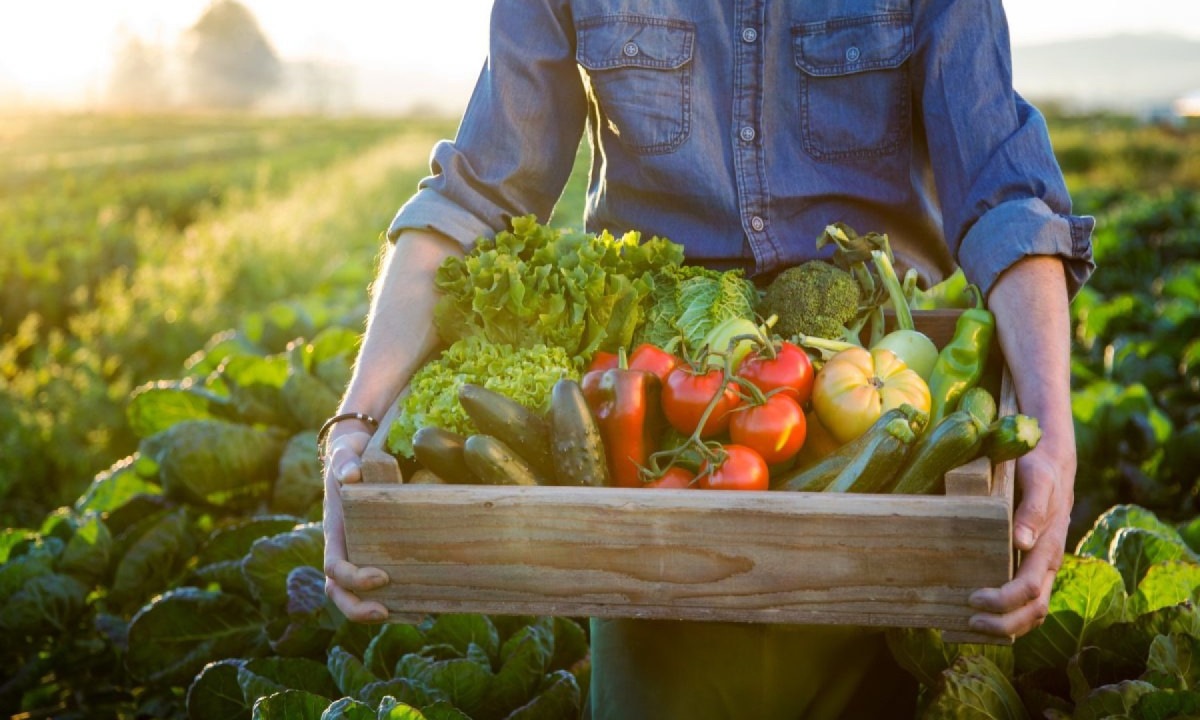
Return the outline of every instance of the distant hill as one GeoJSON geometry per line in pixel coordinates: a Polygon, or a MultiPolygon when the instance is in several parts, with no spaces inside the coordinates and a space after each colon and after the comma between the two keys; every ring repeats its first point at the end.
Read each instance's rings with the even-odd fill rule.
{"type": "Polygon", "coordinates": [[[1066,41],[1040,45],[1017,46],[1013,48],[1014,84],[1019,92],[1034,101],[1053,100],[1073,109],[1106,109],[1141,113],[1162,110],[1178,97],[1200,89],[1200,42],[1168,34],[1122,35],[1066,41]]]}

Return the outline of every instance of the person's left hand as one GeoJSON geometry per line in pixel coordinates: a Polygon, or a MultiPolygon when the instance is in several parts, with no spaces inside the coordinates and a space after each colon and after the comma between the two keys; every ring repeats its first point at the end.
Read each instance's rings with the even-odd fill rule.
{"type": "Polygon", "coordinates": [[[1023,553],[1020,565],[1013,579],[999,588],[980,589],[969,597],[970,606],[980,611],[969,620],[971,630],[999,636],[1020,636],[1041,625],[1047,616],[1055,576],[1062,563],[1074,497],[1073,490],[1076,459],[1073,443],[1062,450],[1043,440],[1037,447],[1017,461],[1017,479],[1022,497],[1014,516],[1014,546],[1023,553]]]}

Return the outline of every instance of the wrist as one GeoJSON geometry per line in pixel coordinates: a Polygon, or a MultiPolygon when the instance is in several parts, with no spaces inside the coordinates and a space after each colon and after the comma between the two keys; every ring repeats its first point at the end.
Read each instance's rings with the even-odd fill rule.
{"type": "Polygon", "coordinates": [[[318,455],[323,456],[326,445],[338,437],[353,432],[366,432],[373,435],[379,426],[379,421],[369,414],[353,411],[340,412],[327,419],[318,431],[317,438],[318,455]]]}

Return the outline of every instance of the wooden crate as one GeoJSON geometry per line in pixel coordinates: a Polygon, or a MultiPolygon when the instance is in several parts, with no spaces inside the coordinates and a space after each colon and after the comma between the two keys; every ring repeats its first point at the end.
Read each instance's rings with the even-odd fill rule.
{"type": "MultiPolygon", "coordinates": [[[[381,568],[393,579],[390,585],[364,595],[382,602],[398,620],[425,613],[458,612],[940,628],[949,642],[998,642],[997,638],[969,631],[967,596],[980,587],[997,587],[1013,577],[1011,546],[1014,462],[993,468],[981,459],[947,473],[945,496],[499,486],[403,484],[398,463],[382,449],[390,417],[383,424],[364,458],[365,483],[342,488],[349,559],[357,565],[381,568]]],[[[918,313],[919,326],[940,345],[951,335],[958,312],[918,313]]],[[[1014,393],[1005,373],[1000,400],[1002,413],[1015,410],[1014,393]]]]}

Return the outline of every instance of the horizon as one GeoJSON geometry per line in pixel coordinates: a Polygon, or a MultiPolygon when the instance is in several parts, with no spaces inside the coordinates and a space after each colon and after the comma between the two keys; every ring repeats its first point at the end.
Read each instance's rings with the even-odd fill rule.
{"type": "MultiPolygon", "coordinates": [[[[318,64],[335,71],[349,108],[384,112],[419,105],[455,112],[463,107],[486,55],[487,15],[492,0],[461,0],[449,3],[401,3],[384,7],[366,0],[342,0],[333,23],[323,6],[298,6],[285,0],[240,0],[251,11],[282,62],[318,64]]],[[[0,107],[71,109],[102,108],[116,50],[130,37],[170,52],[185,29],[194,23],[211,0],[95,0],[44,0],[40,3],[0,6],[0,107]],[[60,18],[71,17],[73,22],[65,27],[60,18]]],[[[1113,0],[1060,0],[1051,4],[1038,0],[1008,0],[1005,4],[1016,65],[1023,50],[1084,38],[1162,34],[1200,42],[1200,3],[1182,3],[1177,0],[1145,0],[1134,9],[1113,0]]]]}

